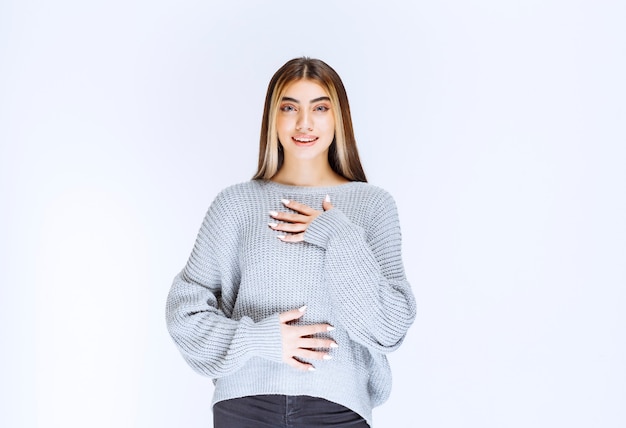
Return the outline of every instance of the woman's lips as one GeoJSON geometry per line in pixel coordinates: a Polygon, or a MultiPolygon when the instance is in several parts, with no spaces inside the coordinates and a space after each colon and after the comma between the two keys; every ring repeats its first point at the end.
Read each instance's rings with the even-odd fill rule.
{"type": "Polygon", "coordinates": [[[314,144],[318,139],[318,137],[310,135],[306,135],[302,134],[303,135],[296,135],[292,137],[292,141],[298,146],[310,146],[314,144]]]}

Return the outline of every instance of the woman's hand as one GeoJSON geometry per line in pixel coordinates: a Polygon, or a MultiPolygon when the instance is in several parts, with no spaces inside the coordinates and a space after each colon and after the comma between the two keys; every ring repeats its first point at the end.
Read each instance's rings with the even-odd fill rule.
{"type": "Polygon", "coordinates": [[[301,326],[295,326],[287,324],[303,316],[307,307],[296,309],[279,314],[279,318],[281,325],[282,347],[283,361],[296,369],[313,371],[315,369],[312,364],[302,362],[301,359],[308,359],[327,360],[332,358],[324,349],[331,348],[336,348],[339,346],[331,339],[308,337],[315,334],[334,330],[334,327],[327,324],[317,324],[301,326]]]}
{"type": "MultiPolygon", "coordinates": [[[[322,212],[300,203],[283,199],[282,202],[285,206],[297,212],[297,214],[272,211],[268,214],[274,219],[282,221],[283,223],[270,222],[269,225],[273,230],[287,232],[290,234],[286,235],[281,235],[277,237],[285,242],[300,242],[304,240],[304,233],[311,222],[322,212]]],[[[324,212],[333,208],[328,195],[327,195],[324,200],[322,205],[324,212]]]]}

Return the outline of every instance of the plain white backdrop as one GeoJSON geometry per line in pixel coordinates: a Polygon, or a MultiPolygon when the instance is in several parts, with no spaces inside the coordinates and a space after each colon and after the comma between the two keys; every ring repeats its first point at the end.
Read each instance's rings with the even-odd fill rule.
{"type": "Polygon", "coordinates": [[[303,55],[321,58],[338,70],[347,88],[364,166],[370,181],[395,195],[403,228],[404,262],[419,305],[419,314],[402,348],[390,356],[395,384],[390,400],[373,413],[376,427],[479,428],[626,427],[626,33],[626,3],[620,0],[542,1],[449,0],[436,2],[368,1],[85,1],[0,0],[0,345],[0,425],[4,427],[210,427],[212,384],[188,368],[166,332],[163,305],[173,277],[185,264],[207,206],[222,187],[249,179],[255,170],[263,98],[271,74],[288,59],[303,55]]]}

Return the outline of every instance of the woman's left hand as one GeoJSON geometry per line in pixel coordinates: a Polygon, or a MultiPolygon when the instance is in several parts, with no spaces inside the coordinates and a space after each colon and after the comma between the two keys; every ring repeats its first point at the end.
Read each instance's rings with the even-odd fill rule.
{"type": "MultiPolygon", "coordinates": [[[[287,232],[290,234],[277,236],[284,242],[300,242],[304,240],[304,233],[311,222],[323,212],[314,209],[304,204],[293,201],[283,199],[282,202],[285,206],[297,212],[291,213],[271,211],[269,215],[274,219],[282,221],[283,223],[270,222],[269,225],[273,230],[287,232]]],[[[333,208],[329,196],[326,196],[322,204],[323,210],[327,211],[333,208]]]]}

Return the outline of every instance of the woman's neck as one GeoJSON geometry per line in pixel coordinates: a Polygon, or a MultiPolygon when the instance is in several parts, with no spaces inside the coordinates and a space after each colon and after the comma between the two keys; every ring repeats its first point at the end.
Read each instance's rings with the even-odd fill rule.
{"type": "Polygon", "coordinates": [[[271,181],[288,185],[310,187],[321,187],[332,186],[346,183],[350,181],[334,172],[327,162],[321,165],[314,162],[284,162],[279,171],[272,177],[271,181]]]}

